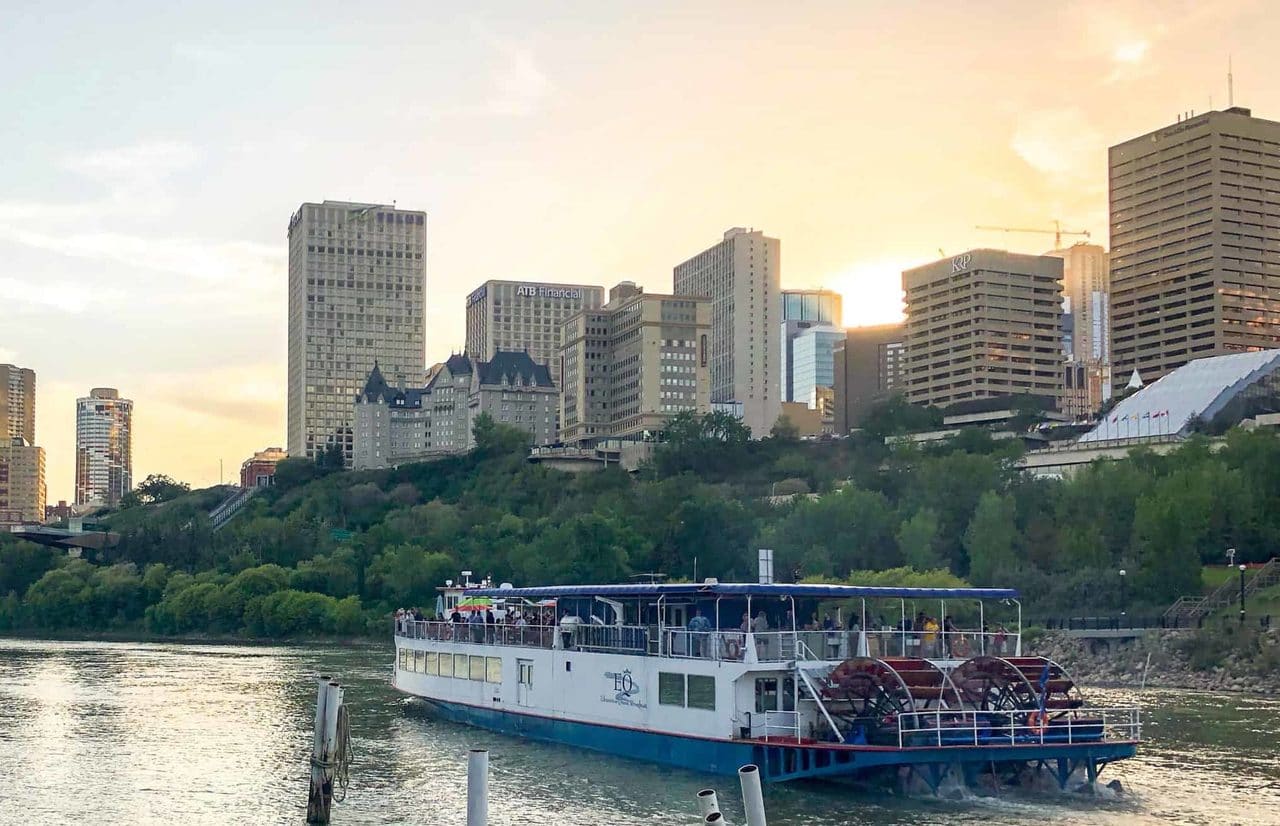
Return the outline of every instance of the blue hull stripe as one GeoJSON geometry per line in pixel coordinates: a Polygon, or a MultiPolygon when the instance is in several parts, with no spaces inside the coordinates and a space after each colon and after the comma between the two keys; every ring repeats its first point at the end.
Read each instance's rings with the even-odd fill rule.
{"type": "Polygon", "coordinates": [[[554,743],[701,772],[734,775],[741,766],[755,762],[766,780],[786,780],[807,777],[854,775],[870,770],[911,765],[951,763],[973,763],[989,766],[991,762],[1050,760],[1057,758],[1086,759],[1107,762],[1134,756],[1136,749],[1135,743],[1118,742],[1072,745],[1057,744],[896,749],[871,747],[866,749],[828,748],[812,745],[796,746],[675,736],[636,729],[564,720],[419,697],[432,711],[442,718],[512,736],[554,743]]]}

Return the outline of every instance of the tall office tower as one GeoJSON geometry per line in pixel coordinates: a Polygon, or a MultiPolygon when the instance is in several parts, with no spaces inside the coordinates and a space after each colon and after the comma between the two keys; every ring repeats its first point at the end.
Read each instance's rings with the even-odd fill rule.
{"type": "Polygon", "coordinates": [[[561,387],[559,355],[563,323],[582,310],[599,308],[604,302],[604,289],[600,286],[488,280],[467,297],[466,316],[466,354],[478,361],[488,361],[499,351],[527,351],[535,363],[549,365],[556,386],[561,387]]]}
{"type": "Polygon", "coordinates": [[[795,394],[792,360],[794,341],[803,331],[817,325],[823,325],[838,330],[842,327],[842,296],[837,292],[826,290],[783,290],[781,296],[781,360],[780,364],[782,401],[806,401],[795,394]]]}
{"type": "Polygon", "coordinates": [[[782,394],[778,336],[780,297],[780,240],[764,236],[763,232],[736,227],[726,231],[721,242],[673,268],[675,296],[705,296],[712,300],[710,352],[711,402],[741,404],[743,420],[756,439],[766,437],[780,414],[782,394]]]}
{"type": "Polygon", "coordinates": [[[1108,359],[1109,341],[1106,312],[1098,313],[1099,306],[1105,307],[1110,289],[1110,274],[1107,251],[1099,245],[1080,243],[1067,248],[1050,251],[1045,255],[1060,258],[1064,261],[1062,292],[1071,316],[1071,359],[1078,362],[1104,361],[1108,359]]]}
{"type": "Polygon", "coordinates": [[[635,439],[662,429],[669,418],[682,412],[710,412],[709,338],[711,331],[711,301],[706,298],[645,293],[632,282],[621,282],[610,291],[610,300],[603,308],[583,311],[566,321],[562,352],[566,385],[561,400],[561,441],[588,445],[604,438],[635,439]]]}
{"type": "Polygon", "coordinates": [[[1044,397],[1056,406],[1062,397],[1061,309],[1060,284],[1063,268],[1062,259],[980,249],[902,272],[906,306],[905,339],[907,364],[906,397],[911,403],[944,406],[967,400],[1026,394],[1044,397]]]}
{"type": "Polygon", "coordinates": [[[43,448],[27,444],[22,437],[15,437],[7,442],[0,442],[0,528],[21,524],[40,523],[44,521],[47,495],[45,476],[45,454],[43,448]]]}
{"type": "Polygon", "coordinates": [[[1106,250],[1099,245],[1079,243],[1066,248],[1049,251],[1046,255],[1063,259],[1064,265],[1062,292],[1066,311],[1063,318],[1064,350],[1066,357],[1064,368],[1064,394],[1061,407],[1062,412],[1079,417],[1091,415],[1111,396],[1110,379],[1109,301],[1110,283],[1109,259],[1106,250]]]}
{"type": "Polygon", "coordinates": [[[334,443],[342,447],[348,467],[352,460],[352,398],[358,393],[375,362],[391,382],[420,382],[425,366],[426,213],[373,204],[328,201],[303,204],[289,222],[287,450],[292,457],[314,458],[334,443]]]}
{"type": "Polygon", "coordinates": [[[9,445],[16,439],[22,439],[24,443],[30,445],[34,444],[35,418],[35,374],[33,370],[8,364],[0,364],[0,444],[9,445]]]}
{"type": "Polygon", "coordinates": [[[121,398],[115,388],[93,388],[88,396],[76,400],[76,504],[117,505],[125,493],[132,489],[132,423],[133,401],[121,398]]]}
{"type": "Polygon", "coordinates": [[[1122,391],[1136,369],[1142,381],[1148,384],[1191,360],[1207,356],[1280,347],[1280,180],[1274,172],[1280,164],[1280,123],[1252,117],[1249,109],[1237,107],[1190,117],[1162,129],[1113,146],[1109,151],[1111,257],[1111,355],[1113,387],[1122,391]]]}
{"type": "Polygon", "coordinates": [[[835,377],[834,398],[834,433],[845,436],[852,429],[861,425],[864,416],[871,405],[888,397],[903,386],[906,364],[904,338],[906,333],[903,323],[852,328],[844,330],[844,341],[837,343],[833,352],[833,369],[835,377]]]}

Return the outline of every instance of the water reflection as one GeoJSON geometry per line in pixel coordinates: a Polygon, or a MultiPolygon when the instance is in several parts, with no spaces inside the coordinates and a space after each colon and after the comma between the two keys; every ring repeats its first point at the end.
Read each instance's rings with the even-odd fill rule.
{"type": "MultiPolygon", "coordinates": [[[[313,648],[0,641],[0,797],[19,806],[0,806],[0,823],[301,823],[303,819],[315,673],[337,674],[350,686],[355,754],[352,794],[335,812],[334,824],[432,824],[463,826],[466,750],[490,747],[492,822],[506,824],[692,824],[696,790],[713,784],[737,823],[734,781],[497,736],[431,719],[388,686],[390,647],[313,648]]],[[[1125,800],[1099,801],[1058,794],[1013,794],[960,802],[894,798],[827,783],[772,787],[767,794],[772,822],[832,826],[846,824],[1063,823],[1276,823],[1280,806],[1280,701],[1153,690],[1140,697],[1125,691],[1089,692],[1099,704],[1139,703],[1151,709],[1147,733],[1152,740],[1138,758],[1106,769],[1132,791],[1125,800]]]]}

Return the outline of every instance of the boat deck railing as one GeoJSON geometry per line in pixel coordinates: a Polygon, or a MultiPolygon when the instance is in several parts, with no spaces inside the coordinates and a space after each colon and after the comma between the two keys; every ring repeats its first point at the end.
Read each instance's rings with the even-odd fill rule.
{"type": "Polygon", "coordinates": [[[865,632],[845,630],[743,632],[739,630],[690,631],[684,628],[579,623],[575,625],[525,625],[511,624],[400,620],[395,622],[395,632],[398,637],[478,644],[542,648],[559,648],[629,654],[758,664],[800,661],[840,661],[857,656],[886,657],[920,657],[928,659],[961,660],[977,655],[1012,656],[1020,651],[1018,634],[971,631],[929,632],[886,630],[865,632]]]}
{"type": "Polygon", "coordinates": [[[1054,717],[1035,710],[937,710],[900,713],[897,718],[899,747],[963,747],[999,745],[1080,744],[1113,741],[1137,742],[1141,740],[1141,711],[1135,707],[1082,708],[1054,717]]]}

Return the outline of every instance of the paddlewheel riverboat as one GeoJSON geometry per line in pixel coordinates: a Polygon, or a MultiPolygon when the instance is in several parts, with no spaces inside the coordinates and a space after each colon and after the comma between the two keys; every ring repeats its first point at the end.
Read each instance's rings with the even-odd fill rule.
{"type": "Polygon", "coordinates": [[[1056,662],[1022,653],[1021,608],[1016,590],[889,588],[812,584],[706,583],[448,588],[436,608],[445,621],[396,620],[395,685],[446,718],[509,734],[702,771],[729,773],[754,762],[768,781],[832,777],[918,779],[935,791],[949,778],[966,781],[1015,779],[1028,769],[1049,772],[1061,786],[1096,781],[1103,766],[1134,755],[1142,734],[1139,709],[1090,707],[1069,674],[1056,662]]]}

